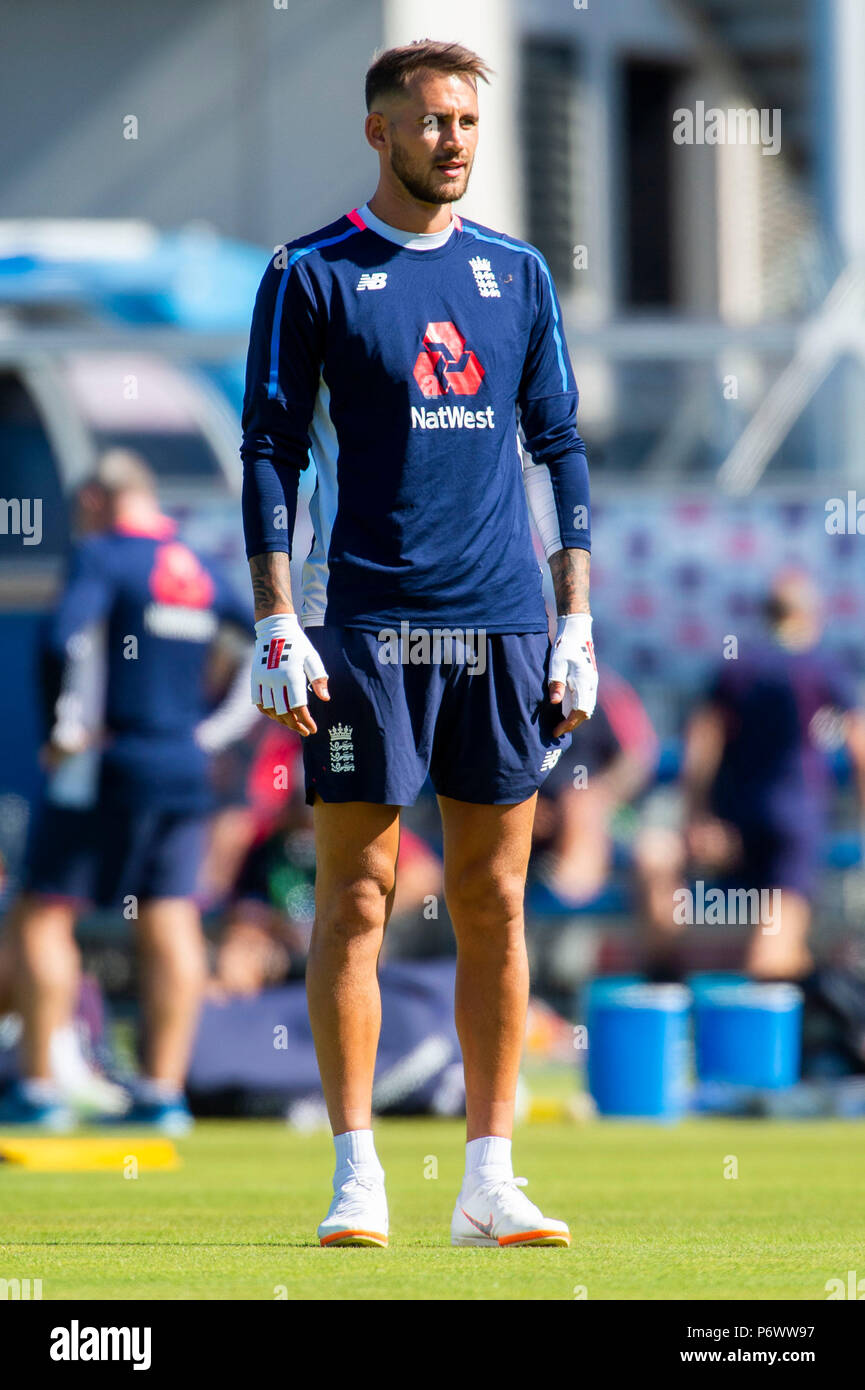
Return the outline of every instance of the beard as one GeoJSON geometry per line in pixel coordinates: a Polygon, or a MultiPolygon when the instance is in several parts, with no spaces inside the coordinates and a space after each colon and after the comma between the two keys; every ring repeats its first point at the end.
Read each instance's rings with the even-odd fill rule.
{"type": "Polygon", "coordinates": [[[456,180],[448,179],[436,168],[421,169],[414,167],[401,147],[394,142],[391,153],[390,162],[392,171],[399,179],[409,194],[419,202],[437,205],[453,202],[463,197],[466,192],[472,163],[467,163],[461,177],[456,180]]]}

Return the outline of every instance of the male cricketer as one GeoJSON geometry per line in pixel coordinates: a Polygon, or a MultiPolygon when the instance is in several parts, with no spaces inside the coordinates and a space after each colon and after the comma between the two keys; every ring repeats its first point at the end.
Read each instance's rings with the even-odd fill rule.
{"type": "Polygon", "coordinates": [[[451,1223],[453,1245],[568,1245],[568,1225],[545,1216],[526,1196],[511,1167],[511,1133],[528,995],[523,900],[537,790],[576,726],[594,710],[597,684],[588,600],[590,534],[587,456],[576,430],[577,394],[550,272],[534,247],[455,216],[452,207],[466,191],[478,137],[477,80],[489,72],[480,57],[461,46],[425,40],[378,55],[366,75],[366,138],[380,159],[379,183],[369,203],[278,250],[262,279],[252,321],[243,422],[244,526],[257,612],[252,700],[263,712],[303,735],[307,800],[313,805],[317,847],[316,915],[307,968],[308,1008],[336,1151],[333,1202],[317,1233],[322,1245],[387,1245],[389,1227],[384,1180],[371,1129],[371,1098],[380,1019],[377,962],[394,892],[401,806],[413,804],[429,774],[442,816],[446,899],[457,942],[455,1015],[464,1060],[467,1120],[466,1171],[451,1223]],[[300,473],[313,456],[317,480],[310,506],[315,536],[304,566],[300,617],[291,598],[289,560],[300,473]],[[551,566],[559,617],[552,653],[527,495],[551,566]]]}

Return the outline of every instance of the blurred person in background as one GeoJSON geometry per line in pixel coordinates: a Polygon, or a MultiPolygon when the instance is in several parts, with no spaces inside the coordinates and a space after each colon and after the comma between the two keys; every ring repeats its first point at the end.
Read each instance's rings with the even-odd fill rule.
{"type": "MultiPolygon", "coordinates": [[[[47,858],[53,853],[62,854],[65,894],[52,897],[26,893],[13,905],[0,929],[0,1015],[12,1014],[17,1007],[14,934],[11,925],[25,913],[42,920],[45,930],[64,936],[73,933],[78,908],[77,895],[86,888],[86,866],[93,851],[93,808],[98,770],[98,750],[95,745],[102,719],[103,684],[98,665],[84,661],[69,665],[62,691],[58,694],[55,666],[43,648],[39,678],[39,694],[45,728],[54,731],[39,755],[45,777],[44,802],[36,834],[32,822],[28,858],[37,853],[37,840],[44,841],[39,852],[47,858]],[[65,739],[70,749],[61,755],[60,746],[65,739]],[[74,719],[76,730],[71,738],[70,721],[74,719]]],[[[109,1083],[87,1056],[79,1031],[71,1021],[53,1029],[50,1046],[52,1080],[66,1103],[84,1110],[123,1110],[123,1090],[109,1083]]],[[[79,539],[106,531],[111,524],[111,494],[93,477],[78,489],[71,508],[72,532],[79,539]]]]}
{"type": "Polygon", "coordinates": [[[731,882],[746,890],[769,890],[760,900],[772,903],[768,918],[752,926],[743,967],[752,977],[765,980],[803,980],[814,967],[808,943],[813,905],[826,837],[829,783],[826,734],[836,727],[843,737],[854,773],[860,809],[865,808],[865,718],[846,670],[820,643],[823,627],[820,597],[812,580],[802,571],[787,570],[774,579],[765,607],[767,640],[722,663],[686,730],[683,760],[684,827],[681,831],[666,827],[647,828],[637,841],[636,868],[645,919],[648,974],[657,979],[677,978],[682,970],[682,934],[687,925],[676,921],[674,897],[689,873],[731,882]]]}
{"type": "Polygon", "coordinates": [[[533,834],[532,876],[543,884],[564,904],[579,906],[596,898],[608,881],[612,860],[611,822],[618,808],[632,801],[646,785],[656,766],[658,740],[643,704],[631,686],[608,667],[601,665],[598,701],[593,718],[576,730],[570,751],[562,756],[539,791],[533,834]]]}
{"type": "Polygon", "coordinates": [[[229,890],[226,920],[217,945],[209,991],[212,997],[250,996],[284,981],[298,960],[305,960],[313,909],[315,860],[311,815],[298,782],[299,738],[289,731],[269,725],[262,732],[246,780],[245,799],[252,829],[229,890]]]}
{"type": "Polygon", "coordinates": [[[73,1122],[52,1070],[52,1038],[70,1023],[79,987],[80,960],[73,933],[75,918],[85,902],[118,909],[135,922],[142,961],[145,1064],[126,1119],[181,1133],[190,1123],[183,1084],[205,980],[204,943],[195,895],[211,806],[208,772],[209,754],[249,729],[248,685],[251,613],[216,569],[175,538],[175,524],[159,510],[154,477],[142,459],[126,450],[111,450],[101,459],[93,482],[107,502],[107,524],[75,545],[66,584],[45,643],[51,717],[46,761],[53,774],[44,808],[34,827],[25,873],[24,892],[10,915],[16,994],[22,1020],[20,1080],[0,1103],[1,1120],[66,1128],[73,1122]],[[241,634],[235,680],[219,707],[208,706],[207,664],[225,626],[241,634]]]}

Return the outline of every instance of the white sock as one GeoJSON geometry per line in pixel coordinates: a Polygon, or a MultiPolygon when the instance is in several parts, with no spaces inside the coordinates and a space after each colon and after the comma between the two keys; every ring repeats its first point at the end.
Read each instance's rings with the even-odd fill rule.
{"type": "Polygon", "coordinates": [[[134,1087],[138,1101],[149,1104],[169,1104],[181,1102],[183,1094],[182,1089],[175,1084],[167,1081],[148,1077],[140,1077],[134,1087]]]}
{"type": "Polygon", "coordinates": [[[466,1162],[465,1177],[473,1182],[497,1178],[513,1176],[511,1153],[511,1140],[500,1136],[485,1136],[466,1143],[466,1162]]]}
{"type": "Polygon", "coordinates": [[[74,1085],[87,1077],[91,1073],[83,1052],[80,1036],[75,1024],[67,1024],[53,1031],[50,1041],[50,1056],[52,1075],[59,1085],[68,1087],[74,1085]]]}
{"type": "Polygon", "coordinates": [[[20,1083],[21,1093],[29,1103],[37,1105],[58,1103],[60,1099],[58,1088],[53,1080],[38,1078],[23,1078],[20,1083]]]}
{"type": "Polygon", "coordinates": [[[352,1165],[354,1169],[363,1168],[375,1170],[383,1177],[383,1170],[375,1150],[373,1129],[347,1131],[334,1137],[336,1164],[335,1179],[340,1179],[350,1174],[352,1165]]]}

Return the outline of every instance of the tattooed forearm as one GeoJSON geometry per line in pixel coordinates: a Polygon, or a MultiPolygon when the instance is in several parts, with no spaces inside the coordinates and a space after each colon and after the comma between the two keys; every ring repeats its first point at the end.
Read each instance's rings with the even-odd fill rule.
{"type": "Polygon", "coordinates": [[[553,553],[548,559],[556,598],[557,612],[559,616],[590,612],[589,593],[590,553],[584,549],[568,548],[553,553]]]}
{"type": "Polygon", "coordinates": [[[294,613],[291,591],[289,555],[284,552],[272,552],[250,557],[249,564],[252,581],[256,621],[276,613],[294,613]]]}

